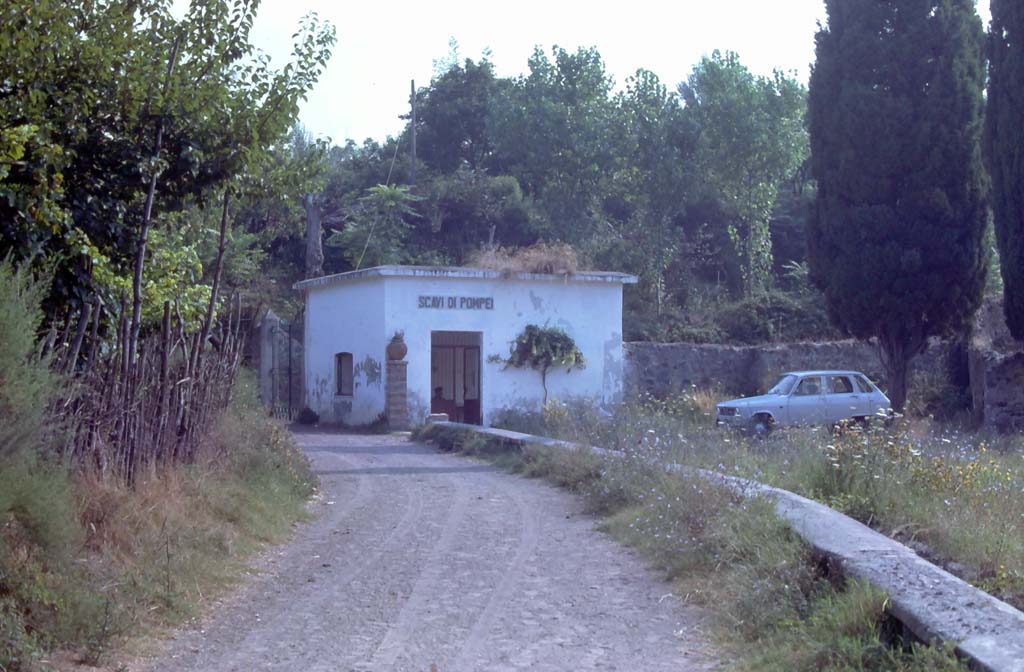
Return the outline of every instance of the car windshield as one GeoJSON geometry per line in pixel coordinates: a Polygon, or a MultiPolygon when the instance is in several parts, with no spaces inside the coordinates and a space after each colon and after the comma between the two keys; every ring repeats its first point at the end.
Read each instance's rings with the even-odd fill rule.
{"type": "Polygon", "coordinates": [[[793,375],[784,375],[766,394],[781,395],[786,395],[790,393],[797,379],[797,377],[793,375]]]}

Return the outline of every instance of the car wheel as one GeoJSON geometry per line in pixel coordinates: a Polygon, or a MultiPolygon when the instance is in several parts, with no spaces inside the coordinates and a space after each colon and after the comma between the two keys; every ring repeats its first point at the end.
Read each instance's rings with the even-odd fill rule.
{"type": "Polygon", "coordinates": [[[774,422],[770,416],[760,415],[751,419],[749,428],[752,435],[759,438],[763,438],[770,434],[774,426],[774,422]]]}

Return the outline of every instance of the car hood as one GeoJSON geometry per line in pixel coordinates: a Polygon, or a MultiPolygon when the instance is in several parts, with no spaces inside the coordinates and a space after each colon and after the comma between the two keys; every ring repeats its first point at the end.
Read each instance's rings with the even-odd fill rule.
{"type": "Polygon", "coordinates": [[[784,400],[786,396],[780,395],[761,395],[752,397],[742,398],[721,402],[716,406],[723,407],[745,408],[750,406],[761,405],[778,404],[784,400]]]}

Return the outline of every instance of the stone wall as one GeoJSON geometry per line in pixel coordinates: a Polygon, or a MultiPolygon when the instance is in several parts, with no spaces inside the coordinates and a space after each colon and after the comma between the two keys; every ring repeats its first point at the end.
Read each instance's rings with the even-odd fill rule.
{"type": "Polygon", "coordinates": [[[975,420],[984,427],[1001,432],[1024,430],[1024,351],[1006,354],[992,351],[972,350],[970,357],[971,381],[975,420]]]}
{"type": "MultiPolygon", "coordinates": [[[[849,369],[861,371],[884,385],[884,371],[875,348],[872,344],[853,340],[821,343],[796,343],[759,346],[698,345],[682,343],[671,344],[636,342],[624,344],[625,384],[627,395],[646,393],[661,397],[684,391],[692,387],[717,387],[728,393],[747,395],[763,392],[783,373],[789,371],[819,369],[849,369]]],[[[936,343],[913,363],[914,371],[938,375],[943,371],[945,347],[936,343]]]]}

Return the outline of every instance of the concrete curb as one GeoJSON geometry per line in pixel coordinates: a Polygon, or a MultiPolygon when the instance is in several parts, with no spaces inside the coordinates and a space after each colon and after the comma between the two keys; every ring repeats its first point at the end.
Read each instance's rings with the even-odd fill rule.
{"type": "MultiPolygon", "coordinates": [[[[909,548],[826,506],[793,493],[748,480],[674,464],[669,466],[669,471],[721,481],[746,494],[754,493],[766,495],[774,500],[778,514],[818,553],[825,557],[845,575],[865,581],[885,592],[890,600],[890,612],[916,637],[925,642],[951,642],[974,669],[986,672],[1024,672],[1024,613],[980,590],[922,558],[909,548]]],[[[615,456],[620,452],[511,431],[450,422],[436,424],[470,431],[521,446],[528,444],[566,450],[587,449],[597,454],[615,456]]]]}

